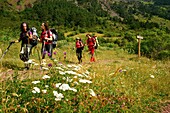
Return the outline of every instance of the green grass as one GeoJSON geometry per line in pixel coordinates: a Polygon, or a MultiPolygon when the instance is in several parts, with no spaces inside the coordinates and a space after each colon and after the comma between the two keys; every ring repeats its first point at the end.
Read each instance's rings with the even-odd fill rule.
{"type": "MultiPolygon", "coordinates": [[[[23,64],[20,60],[18,56],[20,44],[16,44],[12,45],[10,49],[6,55],[3,59],[1,63],[0,74],[0,86],[1,90],[0,95],[1,96],[0,103],[0,111],[3,112],[73,112],[102,112],[100,113],[109,112],[115,112],[146,113],[150,113],[160,112],[163,106],[167,105],[170,99],[170,90],[169,82],[170,76],[169,68],[170,61],[155,61],[142,57],[137,59],[137,55],[130,55],[120,48],[116,46],[114,47],[99,46],[99,49],[97,49],[95,55],[97,61],[93,63],[89,63],[90,57],[87,48],[84,49],[83,54],[83,62],[81,65],[77,64],[78,61],[76,57],[75,51],[76,50],[72,48],[76,45],[72,40],[68,42],[65,40],[58,42],[58,48],[54,50],[57,54],[52,56],[58,61],[52,61],[47,56],[47,64],[45,67],[49,67],[49,70],[40,70],[38,66],[33,65],[29,71],[22,71],[23,64]],[[77,92],[71,91],[64,91],[54,86],[58,83],[67,84],[72,88],[76,88],[77,92]],[[57,91],[58,93],[62,93],[64,97],[60,101],[56,101],[54,96],[53,91],[57,91]],[[47,89],[47,93],[39,92],[41,93],[32,93],[33,87],[37,87],[41,90],[47,89]],[[62,75],[60,71],[64,72],[68,71],[72,71],[86,76],[79,77],[78,75],[65,73],[67,74],[62,75]],[[84,79],[91,81],[93,83],[80,83],[79,80],[84,79]],[[90,88],[95,92],[96,96],[92,96],[90,93],[90,88]],[[45,75],[51,76],[49,79],[41,79],[45,75]],[[33,84],[32,81],[41,81],[37,84],[33,84]],[[66,58],[64,61],[64,52],[66,52],[66,58]],[[47,66],[50,63],[52,63],[52,67],[47,66]],[[74,70],[76,66],[79,70],[74,70]],[[14,70],[9,70],[12,68],[14,70]],[[62,70],[58,68],[62,68],[62,70]]],[[[34,55],[31,56],[31,59],[35,59],[35,63],[39,63],[38,58],[36,51],[33,51],[34,55]]],[[[4,44],[1,49],[4,51],[8,44],[4,44]]],[[[40,49],[41,44],[37,45],[40,49]]],[[[83,39],[85,40],[85,36],[83,39]]]]}

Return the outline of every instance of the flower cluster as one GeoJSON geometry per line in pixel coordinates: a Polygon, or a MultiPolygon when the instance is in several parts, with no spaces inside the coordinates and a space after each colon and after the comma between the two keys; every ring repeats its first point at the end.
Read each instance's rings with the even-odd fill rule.
{"type": "MultiPolygon", "coordinates": [[[[53,100],[58,101],[59,101],[63,99],[69,95],[65,95],[66,91],[68,92],[70,91],[75,92],[79,92],[78,87],[81,85],[85,86],[86,83],[91,85],[92,81],[88,79],[91,79],[90,74],[90,72],[86,70],[85,72],[82,72],[82,66],[80,65],[75,65],[67,64],[69,65],[64,65],[60,63],[56,66],[57,67],[52,68],[58,72],[58,75],[53,76],[45,75],[42,76],[42,82],[41,80],[33,81],[32,82],[33,85],[39,85],[37,86],[33,86],[33,88],[32,93],[37,94],[35,93],[52,94],[49,92],[53,92],[55,99],[53,100]],[[55,76],[60,76],[61,79],[55,79],[55,76]],[[48,82],[48,81],[52,80],[54,83],[48,82]],[[56,81],[58,83],[55,83],[56,81]],[[75,87],[70,87],[73,86],[75,87]],[[42,89],[41,91],[41,87],[42,89]]],[[[89,94],[92,96],[96,96],[95,92],[90,88],[89,88],[85,91],[89,91],[89,94]]]]}

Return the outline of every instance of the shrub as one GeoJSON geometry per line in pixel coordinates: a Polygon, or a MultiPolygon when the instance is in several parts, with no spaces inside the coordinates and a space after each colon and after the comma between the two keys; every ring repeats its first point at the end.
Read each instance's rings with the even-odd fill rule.
{"type": "Polygon", "coordinates": [[[161,60],[169,59],[170,57],[170,51],[166,50],[159,52],[157,57],[155,58],[161,60]]]}
{"type": "Polygon", "coordinates": [[[78,32],[82,33],[86,33],[87,31],[87,30],[83,28],[78,30],[80,31],[78,32]]]}

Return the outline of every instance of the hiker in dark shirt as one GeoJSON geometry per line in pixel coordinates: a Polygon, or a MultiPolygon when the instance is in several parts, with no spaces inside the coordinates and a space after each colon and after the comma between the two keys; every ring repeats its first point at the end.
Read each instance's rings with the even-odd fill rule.
{"type": "Polygon", "coordinates": [[[79,63],[83,62],[82,61],[82,51],[84,47],[84,46],[81,39],[78,37],[76,39],[76,53],[79,63]]]}
{"type": "MultiPolygon", "coordinates": [[[[29,30],[29,27],[27,23],[26,22],[22,22],[24,23],[21,23],[20,28],[21,29],[20,38],[17,40],[11,42],[14,43],[22,41],[21,44],[20,55],[20,59],[25,62],[29,60],[29,56],[31,52],[32,46],[30,43],[32,39],[32,34],[29,30]]],[[[29,69],[29,67],[27,63],[25,63],[25,68],[28,69],[29,69]]]]}

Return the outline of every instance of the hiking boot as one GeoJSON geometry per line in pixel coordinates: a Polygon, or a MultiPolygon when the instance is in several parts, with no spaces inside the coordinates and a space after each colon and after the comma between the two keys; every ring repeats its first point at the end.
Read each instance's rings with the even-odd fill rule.
{"type": "Polygon", "coordinates": [[[95,58],[93,56],[93,62],[95,62],[95,58]]]}
{"type": "Polygon", "coordinates": [[[90,62],[93,62],[93,57],[91,57],[90,62]]]}

